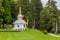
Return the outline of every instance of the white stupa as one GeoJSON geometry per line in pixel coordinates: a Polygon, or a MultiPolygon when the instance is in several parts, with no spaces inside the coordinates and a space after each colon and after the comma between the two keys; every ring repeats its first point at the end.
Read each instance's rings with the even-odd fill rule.
{"type": "Polygon", "coordinates": [[[14,26],[13,30],[25,30],[26,28],[26,22],[22,19],[23,15],[21,13],[21,6],[19,9],[19,16],[18,14],[17,19],[14,23],[13,21],[14,26]]]}

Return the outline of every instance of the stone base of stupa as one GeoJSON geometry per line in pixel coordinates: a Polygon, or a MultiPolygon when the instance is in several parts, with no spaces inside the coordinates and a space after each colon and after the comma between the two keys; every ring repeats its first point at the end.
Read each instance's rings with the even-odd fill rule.
{"type": "Polygon", "coordinates": [[[25,28],[14,27],[12,30],[20,31],[21,30],[25,30],[25,28]]]}

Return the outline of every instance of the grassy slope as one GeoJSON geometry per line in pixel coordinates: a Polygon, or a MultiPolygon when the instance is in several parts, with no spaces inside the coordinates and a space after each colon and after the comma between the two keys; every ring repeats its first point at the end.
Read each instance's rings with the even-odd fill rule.
{"type": "Polygon", "coordinates": [[[16,32],[0,32],[0,40],[60,40],[60,38],[53,37],[48,35],[49,34],[44,34],[41,32],[37,30],[24,30],[26,31],[16,32]]]}

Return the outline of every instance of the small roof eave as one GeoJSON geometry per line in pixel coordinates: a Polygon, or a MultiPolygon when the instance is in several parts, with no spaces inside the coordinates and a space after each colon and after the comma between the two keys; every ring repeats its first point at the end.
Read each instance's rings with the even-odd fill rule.
{"type": "Polygon", "coordinates": [[[25,24],[27,23],[23,20],[16,20],[16,21],[12,23],[14,24],[25,24]]]}

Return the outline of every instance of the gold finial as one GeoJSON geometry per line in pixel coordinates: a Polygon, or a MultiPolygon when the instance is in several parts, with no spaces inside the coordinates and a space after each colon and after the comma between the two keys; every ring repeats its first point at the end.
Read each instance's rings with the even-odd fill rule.
{"type": "Polygon", "coordinates": [[[19,7],[19,14],[21,14],[21,7],[19,7]]]}

